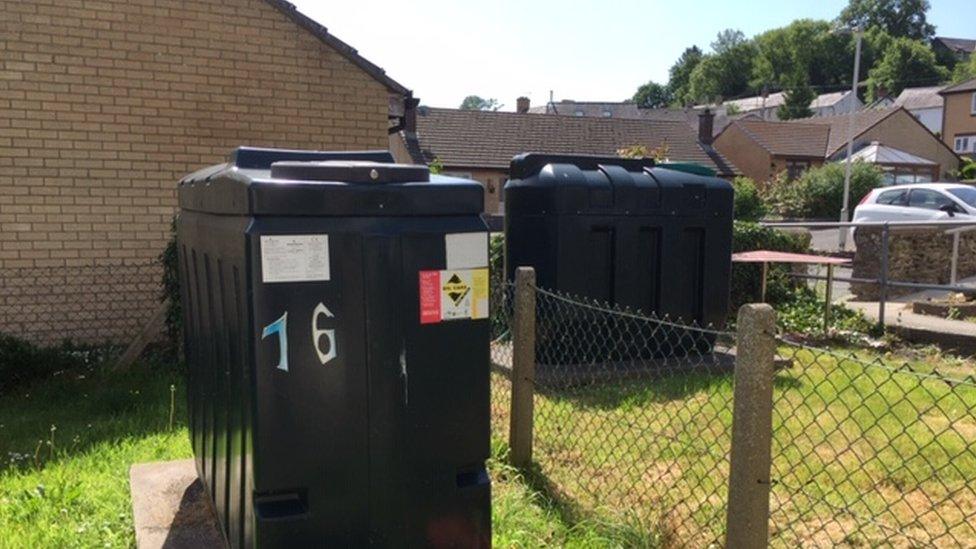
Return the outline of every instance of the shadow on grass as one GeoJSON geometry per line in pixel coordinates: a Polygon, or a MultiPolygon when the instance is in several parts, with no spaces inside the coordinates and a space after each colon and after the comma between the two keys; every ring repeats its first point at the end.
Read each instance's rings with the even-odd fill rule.
{"type": "Polygon", "coordinates": [[[538,464],[533,462],[528,469],[517,469],[528,487],[540,496],[540,505],[552,513],[569,529],[584,528],[589,529],[621,546],[630,547],[655,547],[666,545],[663,541],[669,537],[667,532],[656,532],[649,528],[644,528],[623,522],[610,522],[576,503],[569,497],[543,472],[538,464]]]}
{"type": "Polygon", "coordinates": [[[139,437],[181,428],[186,422],[184,379],[178,368],[150,362],[137,364],[128,372],[112,372],[104,368],[83,374],[66,373],[22,387],[0,398],[0,472],[12,468],[42,468],[47,464],[80,454],[103,442],[139,437]]]}
{"type": "Polygon", "coordinates": [[[628,375],[621,373],[615,377],[613,375],[600,379],[578,377],[567,383],[548,383],[544,378],[536,382],[537,392],[555,401],[568,401],[577,406],[605,410],[618,408],[623,405],[640,406],[652,403],[665,403],[678,400],[684,400],[695,395],[722,390],[727,387],[731,392],[732,380],[732,373],[729,369],[708,367],[686,371],[648,370],[628,375]]]}

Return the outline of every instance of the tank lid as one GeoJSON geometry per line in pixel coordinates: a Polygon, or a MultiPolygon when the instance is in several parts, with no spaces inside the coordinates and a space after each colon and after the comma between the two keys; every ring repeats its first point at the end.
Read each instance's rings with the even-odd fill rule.
{"type": "Polygon", "coordinates": [[[399,164],[357,160],[297,161],[287,160],[272,163],[270,174],[273,179],[279,179],[313,181],[331,181],[356,184],[375,184],[421,182],[427,182],[430,178],[428,167],[420,165],[399,164]]]}

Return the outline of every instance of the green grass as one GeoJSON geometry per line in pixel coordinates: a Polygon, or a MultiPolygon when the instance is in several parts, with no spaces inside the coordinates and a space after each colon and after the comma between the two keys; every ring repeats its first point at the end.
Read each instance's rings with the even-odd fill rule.
{"type": "MultiPolygon", "coordinates": [[[[961,378],[974,372],[974,363],[933,354],[881,357],[870,351],[858,351],[859,361],[782,347],[779,354],[794,358],[794,367],[777,372],[774,387],[773,485],[771,502],[773,543],[778,546],[855,544],[938,545],[976,546],[976,387],[951,384],[917,375],[937,372],[961,378]],[[907,362],[913,372],[896,370],[907,362]]],[[[543,489],[574,515],[642,532],[657,545],[705,546],[723,540],[732,414],[732,383],[730,375],[687,374],[623,384],[537,391],[535,403],[534,457],[543,489]]],[[[508,381],[497,374],[493,379],[493,428],[503,434],[508,420],[508,381]]]]}
{"type": "MultiPolygon", "coordinates": [[[[183,458],[191,456],[185,423],[183,381],[177,373],[105,374],[79,379],[65,375],[0,398],[0,544],[0,548],[129,547],[135,545],[128,478],[132,463],[183,458]],[[175,408],[170,409],[171,395],[175,408]]],[[[630,547],[640,545],[640,533],[597,521],[573,521],[559,504],[541,493],[522,474],[505,464],[506,447],[495,440],[489,467],[493,480],[493,539],[495,547],[630,547]]]]}
{"type": "Polygon", "coordinates": [[[0,495],[0,547],[128,547],[134,544],[128,476],[129,465],[139,462],[182,458],[191,455],[185,428],[182,390],[175,395],[176,410],[172,428],[169,424],[171,385],[180,385],[175,375],[143,373],[71,380],[66,374],[0,399],[0,495]]]}

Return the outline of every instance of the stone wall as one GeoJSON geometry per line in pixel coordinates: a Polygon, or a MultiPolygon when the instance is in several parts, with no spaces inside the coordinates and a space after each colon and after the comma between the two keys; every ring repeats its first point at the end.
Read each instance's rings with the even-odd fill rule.
{"type": "MultiPolygon", "coordinates": [[[[944,229],[912,229],[891,229],[889,237],[889,262],[888,279],[892,281],[941,284],[949,284],[951,275],[952,235],[946,234],[944,229]]],[[[854,238],[857,248],[853,266],[853,278],[879,278],[881,258],[881,228],[858,228],[854,238]]],[[[976,275],[976,232],[963,233],[960,241],[958,271],[959,279],[976,275]]],[[[877,284],[852,284],[851,291],[858,300],[877,300],[880,294],[877,284]]],[[[914,293],[910,288],[889,288],[888,297],[914,293]]]]}

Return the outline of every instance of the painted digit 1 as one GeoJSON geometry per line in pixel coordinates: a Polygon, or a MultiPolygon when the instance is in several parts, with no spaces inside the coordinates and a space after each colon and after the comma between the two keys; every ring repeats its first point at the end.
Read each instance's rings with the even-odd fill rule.
{"type": "Polygon", "coordinates": [[[287,310],[281,317],[272,323],[264,327],[262,335],[262,339],[276,333],[278,334],[280,354],[279,362],[276,368],[288,372],[288,355],[287,332],[287,310]]]}
{"type": "Polygon", "coordinates": [[[319,316],[324,315],[328,318],[333,318],[334,316],[328,308],[324,304],[320,302],[314,310],[312,317],[312,330],[313,344],[320,361],[324,365],[337,357],[337,350],[334,329],[319,329],[317,322],[319,316]],[[329,346],[327,352],[323,352],[319,346],[320,338],[324,335],[329,339],[329,346]]]}

